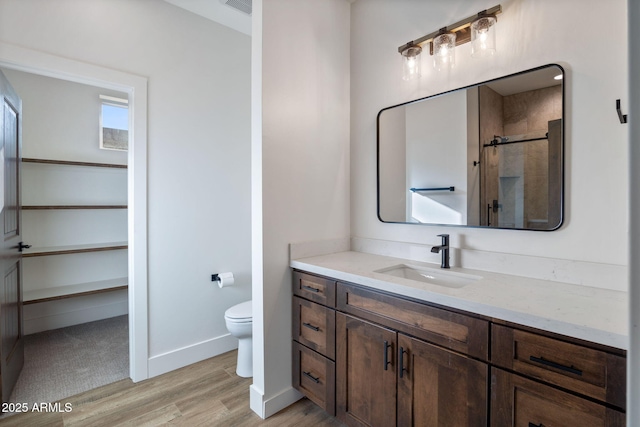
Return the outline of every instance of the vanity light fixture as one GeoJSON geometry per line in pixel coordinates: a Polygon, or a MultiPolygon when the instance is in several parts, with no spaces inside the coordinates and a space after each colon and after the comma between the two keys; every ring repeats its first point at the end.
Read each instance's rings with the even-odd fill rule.
{"type": "Polygon", "coordinates": [[[502,12],[501,4],[480,12],[439,30],[407,43],[397,49],[403,58],[403,79],[408,80],[415,77],[419,77],[420,55],[423,46],[429,44],[431,53],[434,57],[434,68],[439,69],[455,66],[455,51],[454,47],[472,41],[472,56],[479,56],[492,55],[495,51],[495,32],[494,25],[497,21],[496,16],[502,12]],[[412,71],[417,68],[418,72],[412,71]]]}

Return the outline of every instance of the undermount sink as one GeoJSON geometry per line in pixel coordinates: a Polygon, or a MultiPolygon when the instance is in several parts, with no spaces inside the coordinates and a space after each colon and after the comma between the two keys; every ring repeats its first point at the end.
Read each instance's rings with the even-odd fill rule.
{"type": "Polygon", "coordinates": [[[400,264],[394,266],[374,271],[375,272],[397,277],[453,288],[461,288],[477,281],[483,277],[474,275],[452,271],[444,269],[439,269],[407,264],[400,264]]]}

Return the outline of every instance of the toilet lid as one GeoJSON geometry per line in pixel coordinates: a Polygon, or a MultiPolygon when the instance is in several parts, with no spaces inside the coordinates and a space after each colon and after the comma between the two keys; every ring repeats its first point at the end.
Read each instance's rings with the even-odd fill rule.
{"type": "Polygon", "coordinates": [[[251,319],[252,317],[252,300],[235,305],[228,309],[225,313],[225,317],[236,320],[251,319]]]}

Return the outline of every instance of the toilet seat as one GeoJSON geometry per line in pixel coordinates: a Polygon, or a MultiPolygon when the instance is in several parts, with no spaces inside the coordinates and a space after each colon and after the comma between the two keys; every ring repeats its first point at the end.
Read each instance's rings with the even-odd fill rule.
{"type": "Polygon", "coordinates": [[[225,314],[225,318],[235,323],[244,323],[252,321],[252,301],[245,301],[247,302],[240,303],[226,310],[225,314]]]}

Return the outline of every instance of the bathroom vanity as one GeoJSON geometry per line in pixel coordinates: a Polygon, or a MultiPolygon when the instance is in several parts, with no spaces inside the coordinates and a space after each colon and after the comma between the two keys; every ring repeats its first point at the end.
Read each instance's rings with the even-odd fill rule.
{"type": "Polygon", "coordinates": [[[351,426],[379,425],[524,426],[576,425],[585,426],[625,426],[625,353],[620,344],[624,339],[617,314],[599,313],[593,310],[613,310],[623,302],[615,292],[496,274],[458,269],[452,282],[437,285],[387,274],[405,264],[400,259],[360,253],[346,252],[293,261],[293,383],[296,388],[328,412],[351,426]],[[479,278],[473,283],[458,285],[468,276],[479,278]],[[566,300],[573,301],[562,314],[558,308],[566,300]]]}

